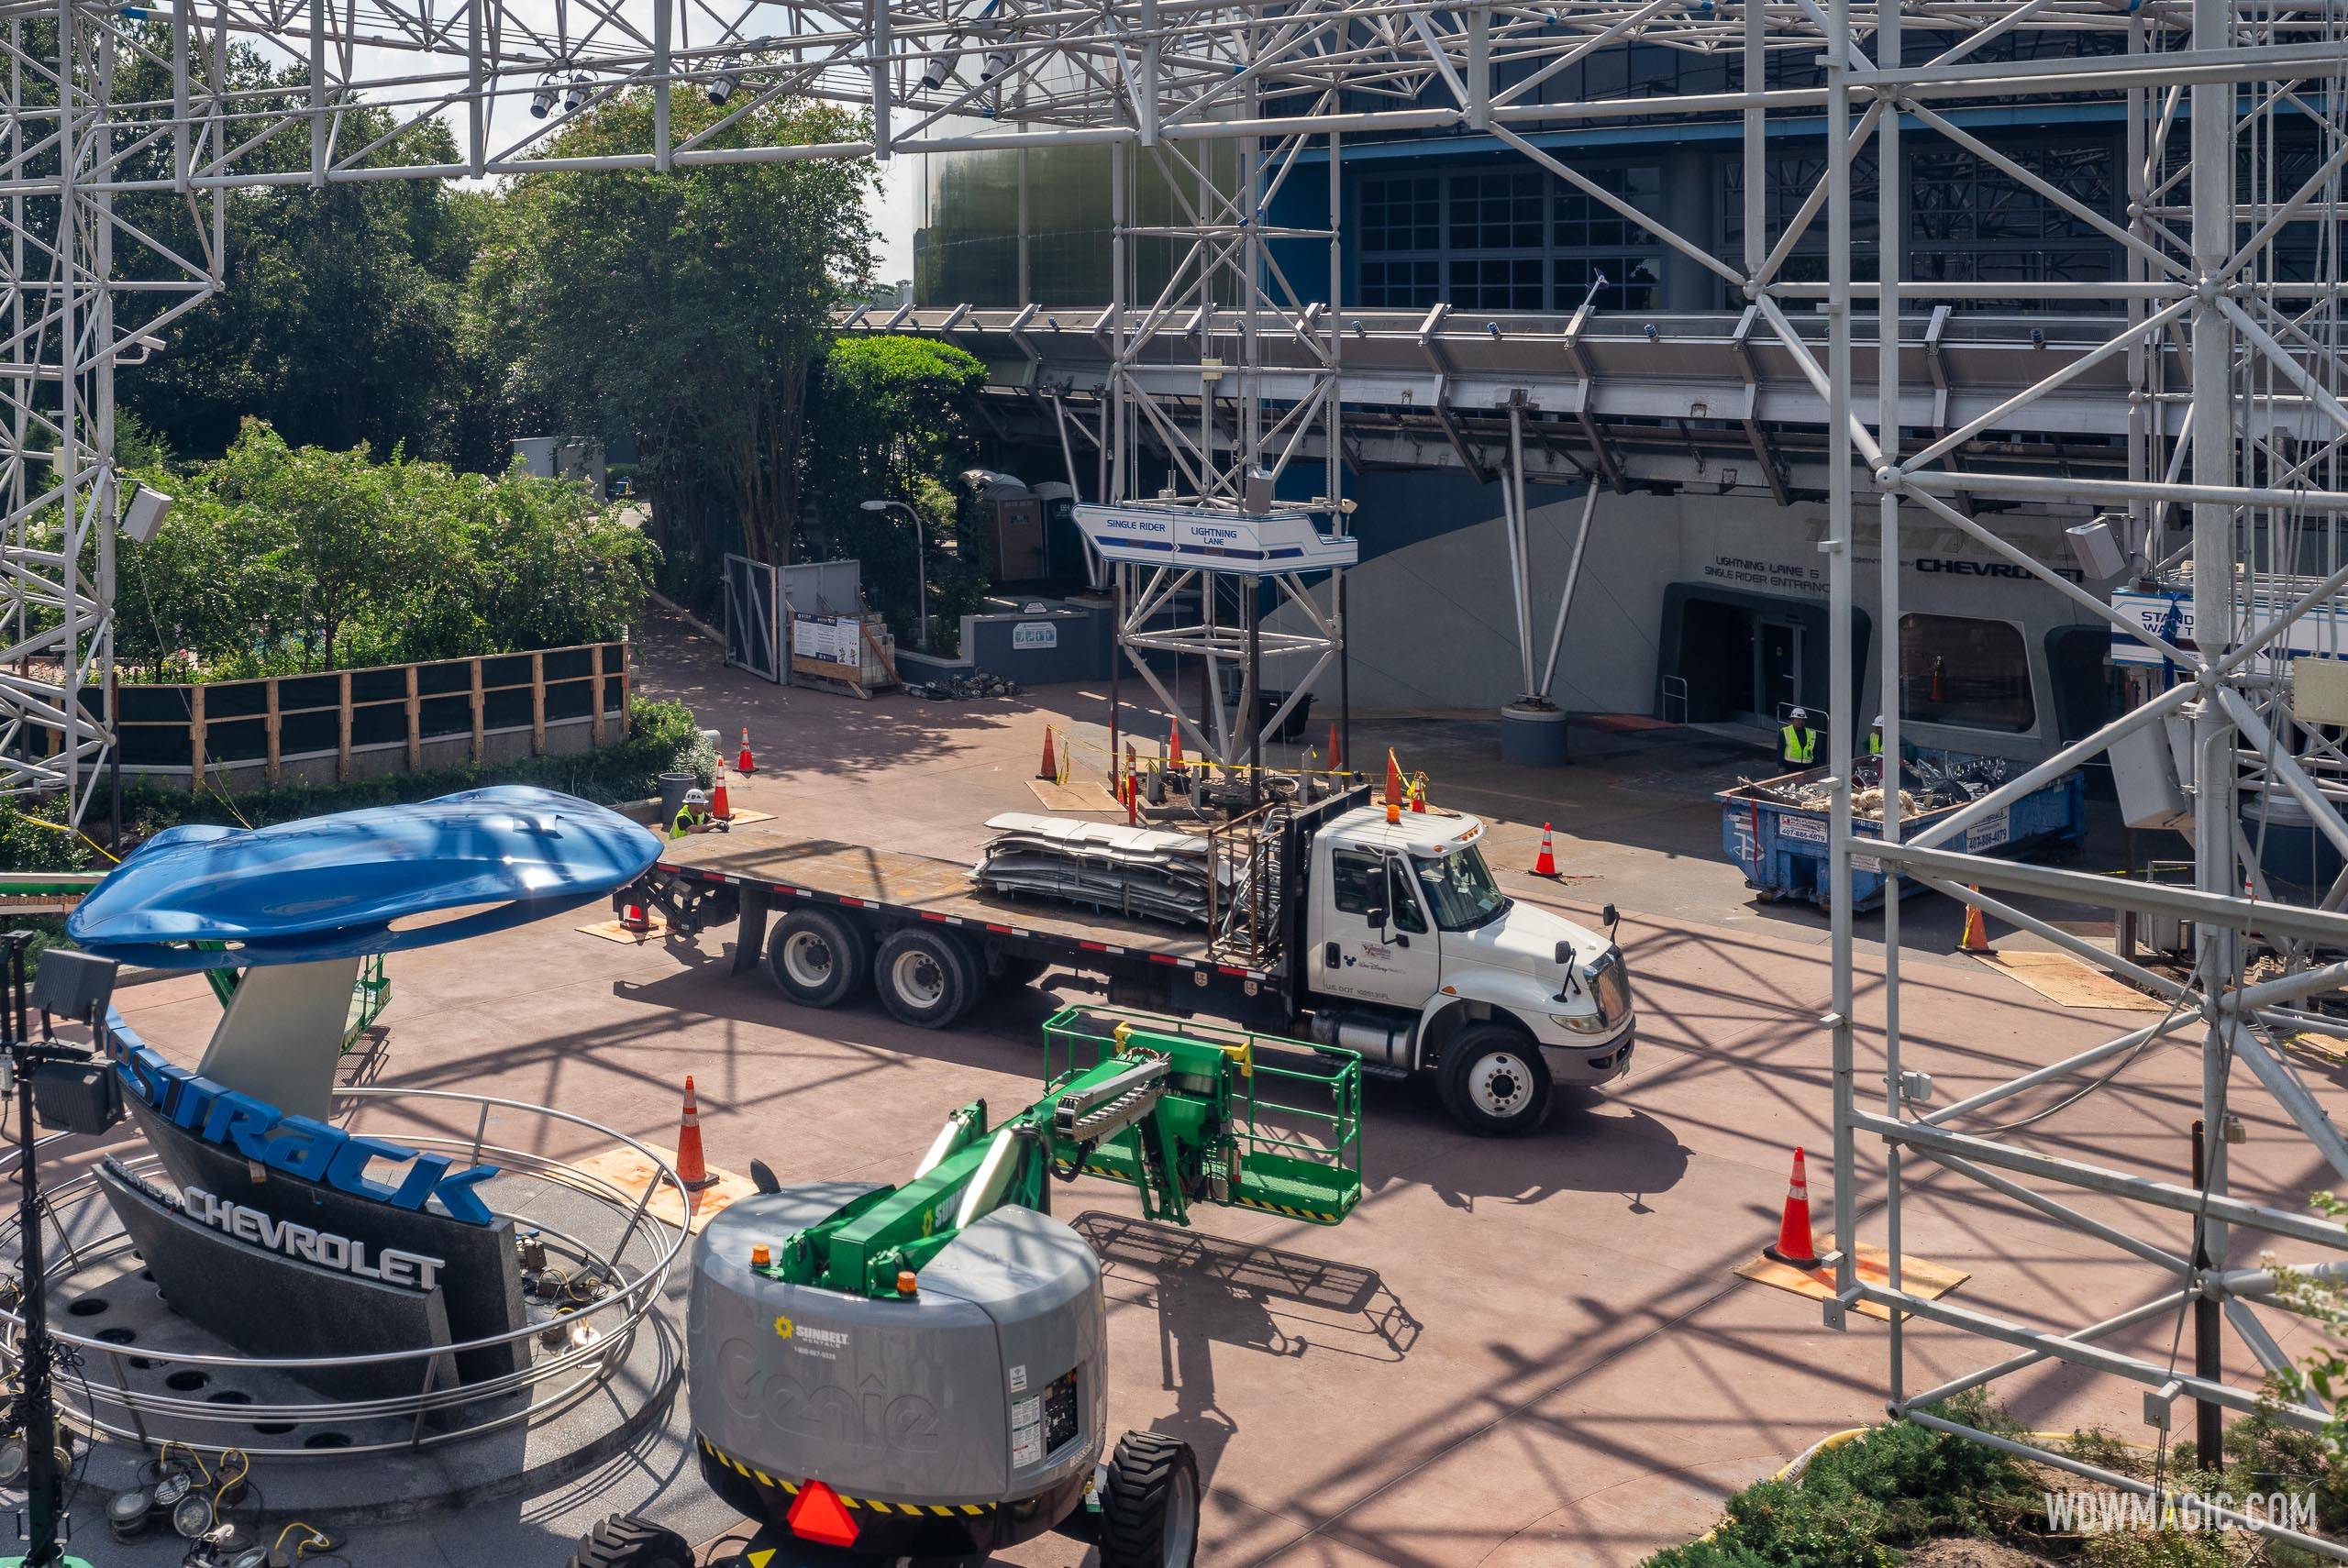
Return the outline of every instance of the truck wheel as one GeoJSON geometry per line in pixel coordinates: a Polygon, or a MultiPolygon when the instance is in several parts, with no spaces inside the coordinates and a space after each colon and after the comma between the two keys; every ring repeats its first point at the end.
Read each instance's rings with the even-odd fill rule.
{"type": "Polygon", "coordinates": [[[598,1522],[587,1534],[581,1537],[566,1568],[693,1568],[694,1557],[690,1544],[677,1532],[632,1515],[614,1514],[598,1522]]]}
{"type": "Polygon", "coordinates": [[[877,988],[883,1005],[899,1021],[920,1028],[937,1029],[949,1025],[976,1001],[980,990],[979,968],[958,939],[947,933],[909,926],[891,933],[880,945],[875,964],[877,988]]]}
{"type": "Polygon", "coordinates": [[[1118,1441],[1106,1476],[1099,1538],[1102,1568],[1190,1568],[1196,1562],[1200,1486],[1195,1459],[1187,1442],[1155,1433],[1128,1431],[1118,1441]]]}
{"type": "Polygon", "coordinates": [[[806,1007],[828,1009],[854,995],[869,973],[870,949],[865,933],[846,918],[824,908],[805,908],[794,911],[777,926],[768,944],[767,965],[770,977],[786,997],[806,1007]]]}
{"type": "Polygon", "coordinates": [[[1467,1024],[1445,1047],[1437,1079],[1440,1097],[1452,1117],[1469,1131],[1482,1136],[1518,1136],[1536,1131],[1546,1120],[1553,1099],[1553,1086],[1536,1042],[1521,1030],[1505,1023],[1487,1021],[1467,1024]]]}

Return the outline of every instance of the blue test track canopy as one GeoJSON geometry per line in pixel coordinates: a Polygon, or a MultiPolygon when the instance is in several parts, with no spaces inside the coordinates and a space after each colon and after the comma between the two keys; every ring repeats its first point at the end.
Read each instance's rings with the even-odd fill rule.
{"type": "Polygon", "coordinates": [[[419,948],[509,928],[593,901],[640,876],[658,857],[660,843],[652,834],[605,807],[536,787],[502,786],[453,794],[423,802],[360,810],[249,830],[195,824],[169,829],[141,845],[83,900],[67,922],[68,934],[84,949],[118,960],[156,968],[188,969],[300,963],[419,948]],[[453,908],[472,911],[455,918],[393,929],[397,923],[453,908]]]}

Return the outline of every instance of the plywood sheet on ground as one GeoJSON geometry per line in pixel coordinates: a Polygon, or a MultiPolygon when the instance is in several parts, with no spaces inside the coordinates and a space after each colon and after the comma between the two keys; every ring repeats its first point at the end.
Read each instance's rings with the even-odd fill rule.
{"type": "Polygon", "coordinates": [[[2063,1007],[2106,1010],[2166,1012],[2167,1004],[2062,953],[2010,951],[1972,955],[1981,963],[2006,975],[2063,1007]]]}
{"type": "MultiPolygon", "coordinates": [[[[1830,1266],[1806,1272],[1760,1254],[1733,1271],[1740,1277],[1822,1301],[1833,1297],[1835,1287],[1835,1274],[1830,1266]]],[[[1970,1278],[1969,1274],[1907,1254],[1901,1254],[1901,1289],[1926,1299],[1939,1299],[1970,1278]]],[[[1881,1248],[1861,1242],[1855,1249],[1855,1272],[1862,1282],[1881,1286],[1889,1286],[1889,1255],[1881,1248]]],[[[1888,1322],[1890,1309],[1872,1301],[1863,1301],[1854,1309],[1862,1315],[1888,1322]]]]}
{"type": "Polygon", "coordinates": [[[1122,812],[1123,807],[1104,786],[1095,781],[1063,784],[1031,778],[1027,786],[1045,809],[1051,812],[1122,812]]]}
{"type": "Polygon", "coordinates": [[[615,920],[593,923],[576,928],[579,932],[608,941],[632,945],[641,945],[667,935],[666,924],[658,914],[648,912],[648,928],[640,932],[632,930],[615,920]]]}
{"type": "MultiPolygon", "coordinates": [[[[674,1187],[658,1179],[658,1167],[635,1148],[623,1144],[580,1163],[579,1169],[620,1189],[630,1199],[639,1198],[649,1187],[652,1195],[646,1212],[673,1226],[684,1217],[674,1187]]],[[[756,1190],[748,1177],[712,1167],[708,1173],[717,1178],[716,1184],[697,1195],[689,1230],[695,1234],[716,1214],[733,1203],[756,1190]]],[[[674,1150],[648,1143],[644,1145],[674,1165],[674,1150]]]]}

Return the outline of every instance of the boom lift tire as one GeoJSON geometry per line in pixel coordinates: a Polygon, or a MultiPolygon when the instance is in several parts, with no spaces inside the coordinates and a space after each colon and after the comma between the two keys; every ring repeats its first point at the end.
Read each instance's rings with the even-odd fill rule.
{"type": "Polygon", "coordinates": [[[823,908],[804,908],[794,911],[778,924],[768,944],[767,966],[771,979],[787,998],[803,1006],[826,1010],[855,995],[870,975],[871,947],[867,933],[843,916],[823,908]]]}
{"type": "Polygon", "coordinates": [[[566,1568],[693,1568],[694,1555],[691,1545],[679,1533],[633,1515],[613,1514],[597,1523],[588,1533],[581,1537],[566,1568]]]}
{"type": "Polygon", "coordinates": [[[1518,1026],[1487,1019],[1465,1025],[1445,1044],[1438,1072],[1438,1091],[1445,1110],[1463,1126],[1482,1136],[1522,1136],[1538,1130],[1547,1120],[1554,1099],[1554,1088],[1537,1043],[1518,1026]]]}
{"type": "Polygon", "coordinates": [[[1102,1568],[1191,1568],[1196,1562],[1200,1487],[1196,1461],[1187,1442],[1155,1433],[1130,1430],[1119,1440],[1108,1468],[1098,1536],[1102,1568]]]}
{"type": "Polygon", "coordinates": [[[949,932],[911,926],[894,931],[881,941],[875,960],[876,988],[886,1010],[901,1021],[919,1028],[938,1029],[950,1025],[977,1001],[982,989],[982,972],[965,943],[949,932]]]}

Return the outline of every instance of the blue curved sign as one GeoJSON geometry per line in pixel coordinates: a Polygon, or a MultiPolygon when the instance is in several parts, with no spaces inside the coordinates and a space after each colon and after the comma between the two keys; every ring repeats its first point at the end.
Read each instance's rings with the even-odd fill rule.
{"type": "Polygon", "coordinates": [[[428,801],[355,811],[247,831],[197,824],[171,829],[145,842],[95,887],[68,919],[68,933],[83,949],[157,969],[198,969],[306,962],[414,949],[505,929],[593,901],[644,874],[660,853],[657,837],[615,812],[565,794],[535,787],[500,786],[444,796],[428,801]],[[485,905],[471,914],[411,929],[394,929],[397,922],[433,911],[485,905]]]}

